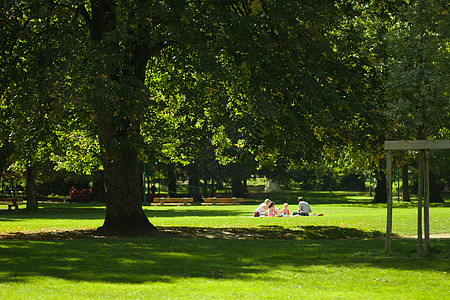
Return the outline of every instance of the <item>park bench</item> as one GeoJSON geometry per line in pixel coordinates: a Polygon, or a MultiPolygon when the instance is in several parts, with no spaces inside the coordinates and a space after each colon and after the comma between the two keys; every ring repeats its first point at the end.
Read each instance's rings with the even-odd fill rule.
{"type": "Polygon", "coordinates": [[[224,197],[212,197],[208,198],[203,198],[203,205],[233,205],[240,204],[243,202],[243,198],[231,197],[226,198],[224,197]]]}
{"type": "Polygon", "coordinates": [[[4,205],[8,205],[8,210],[11,210],[13,206],[14,206],[17,211],[19,205],[24,204],[25,204],[23,198],[0,198],[0,204],[4,205]]]}
{"type": "Polygon", "coordinates": [[[167,205],[182,205],[184,206],[193,204],[193,198],[191,197],[155,197],[151,203],[153,205],[158,205],[162,206],[167,205]]]}
{"type": "Polygon", "coordinates": [[[166,198],[170,196],[168,194],[160,193],[151,193],[153,194],[147,193],[146,196],[146,201],[151,203],[155,201],[154,200],[155,198],[159,198],[163,197],[166,198]]]}
{"type": "Polygon", "coordinates": [[[70,191],[70,199],[71,201],[88,202],[90,201],[90,196],[91,190],[89,189],[85,189],[81,190],[74,190],[70,191]]]}

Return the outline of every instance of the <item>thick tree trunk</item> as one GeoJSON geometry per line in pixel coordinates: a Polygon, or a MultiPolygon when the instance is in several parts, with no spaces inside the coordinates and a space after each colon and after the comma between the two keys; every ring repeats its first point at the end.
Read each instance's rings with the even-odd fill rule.
{"type": "MultiPolygon", "coordinates": [[[[104,172],[106,212],[104,224],[98,230],[98,234],[128,236],[147,234],[157,229],[151,224],[142,209],[141,185],[139,180],[137,142],[139,138],[139,122],[132,111],[135,109],[137,114],[140,108],[134,106],[140,101],[134,101],[144,88],[145,71],[148,59],[152,52],[143,43],[139,43],[140,37],[135,36],[130,40],[128,52],[123,57],[123,62],[116,58],[109,61],[100,61],[98,65],[99,70],[94,70],[94,78],[100,74],[117,81],[106,89],[110,92],[117,93],[112,97],[107,96],[103,99],[97,99],[100,105],[93,110],[97,112],[95,118],[98,122],[104,172]],[[125,63],[128,67],[123,67],[121,63],[125,63]],[[139,81],[142,85],[133,85],[139,81]],[[100,69],[107,65],[105,69],[100,69]],[[126,91],[122,91],[124,86],[126,91]]],[[[128,43],[118,40],[114,41],[114,35],[106,36],[116,28],[115,20],[117,5],[115,1],[100,0],[96,1],[92,0],[90,14],[83,4],[79,6],[79,10],[89,26],[92,41],[101,48],[108,43],[112,45],[122,43],[125,47],[128,43]]],[[[104,87],[101,83],[99,95],[104,95],[104,87]]]]}
{"type": "Polygon", "coordinates": [[[138,164],[138,154],[136,149],[132,148],[130,144],[125,142],[119,142],[122,131],[117,130],[111,122],[102,122],[103,133],[100,137],[105,151],[103,159],[106,206],[106,212],[104,224],[97,231],[100,235],[130,236],[144,235],[156,231],[156,227],[151,224],[143,211],[142,206],[141,188],[139,179],[138,164]]]}
{"type": "Polygon", "coordinates": [[[405,202],[411,202],[409,188],[408,168],[408,164],[404,164],[402,167],[402,201],[405,202]]]}
{"type": "Polygon", "coordinates": [[[26,209],[30,211],[37,211],[38,209],[38,204],[36,196],[35,189],[36,185],[35,170],[33,166],[27,166],[26,171],[27,176],[26,185],[26,198],[27,200],[26,209]]]}

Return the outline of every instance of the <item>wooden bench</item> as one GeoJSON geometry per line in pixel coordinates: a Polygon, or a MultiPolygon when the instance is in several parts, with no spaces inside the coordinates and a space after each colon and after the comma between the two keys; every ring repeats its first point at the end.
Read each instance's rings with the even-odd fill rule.
{"type": "Polygon", "coordinates": [[[168,194],[160,193],[156,193],[152,194],[148,193],[146,195],[146,201],[151,203],[154,202],[155,197],[156,198],[160,198],[165,197],[163,198],[168,198],[169,196],[168,194]]]}
{"type": "Polygon", "coordinates": [[[89,202],[91,198],[91,190],[89,189],[84,189],[82,190],[76,190],[70,191],[70,200],[72,201],[89,202]]]}
{"type": "Polygon", "coordinates": [[[167,205],[177,205],[181,206],[182,205],[184,206],[193,204],[193,198],[191,197],[179,197],[181,198],[173,197],[155,197],[151,203],[153,205],[158,205],[162,206],[167,205]]]}
{"type": "Polygon", "coordinates": [[[17,211],[19,205],[21,204],[25,204],[23,198],[0,198],[0,204],[4,205],[8,205],[8,210],[11,210],[13,206],[14,206],[17,211]]]}
{"type": "Polygon", "coordinates": [[[203,198],[203,205],[233,205],[240,204],[243,202],[243,198],[232,197],[228,198],[216,197],[213,197],[209,198],[203,198]]]}

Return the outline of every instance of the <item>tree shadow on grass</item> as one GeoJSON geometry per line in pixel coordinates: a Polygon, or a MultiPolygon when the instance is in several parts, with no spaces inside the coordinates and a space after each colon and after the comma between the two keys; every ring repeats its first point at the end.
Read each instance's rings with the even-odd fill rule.
{"type": "Polygon", "coordinates": [[[34,212],[25,210],[1,211],[0,214],[0,221],[20,221],[28,219],[76,219],[74,220],[83,219],[93,220],[98,219],[104,219],[105,215],[105,209],[97,208],[96,209],[92,208],[87,209],[79,208],[59,208],[55,209],[45,209],[34,212]]]}
{"type": "MultiPolygon", "coordinates": [[[[105,207],[72,207],[68,206],[64,207],[58,206],[56,207],[47,207],[37,212],[31,212],[24,210],[0,211],[0,221],[11,221],[27,219],[86,219],[91,220],[100,219],[104,219],[105,215],[105,207]]],[[[167,208],[158,207],[158,208],[153,207],[144,210],[147,216],[152,217],[166,217],[170,218],[175,217],[204,217],[227,216],[251,216],[253,207],[247,212],[240,211],[238,210],[226,209],[222,206],[216,209],[209,207],[192,207],[192,206],[187,209],[176,209],[175,207],[167,208]]]]}
{"type": "Polygon", "coordinates": [[[308,240],[315,239],[345,239],[368,238],[381,238],[386,235],[379,231],[365,231],[354,228],[349,228],[334,226],[302,226],[290,228],[284,228],[283,226],[271,225],[261,225],[255,228],[221,228],[199,227],[165,227],[160,229],[167,233],[176,233],[183,237],[192,238],[207,238],[212,239],[216,238],[227,239],[284,239],[308,240]]]}
{"type": "MultiPolygon", "coordinates": [[[[232,279],[249,280],[259,274],[263,275],[271,269],[285,265],[297,272],[301,272],[310,265],[318,265],[340,267],[355,267],[392,268],[408,270],[425,270],[448,271],[446,265],[438,263],[431,259],[417,259],[414,254],[416,242],[410,239],[393,240],[393,253],[384,253],[384,240],[379,238],[379,233],[365,233],[360,230],[330,226],[307,226],[289,230],[276,226],[268,226],[254,229],[232,228],[217,229],[211,228],[165,227],[151,238],[108,238],[95,236],[93,231],[78,231],[11,235],[0,238],[0,256],[2,260],[2,270],[0,277],[2,283],[26,281],[36,276],[43,276],[78,281],[116,283],[135,283],[158,282],[174,283],[185,278],[232,279]]],[[[440,251],[438,259],[448,260],[449,239],[443,239],[437,244],[431,245],[440,251]]]]}

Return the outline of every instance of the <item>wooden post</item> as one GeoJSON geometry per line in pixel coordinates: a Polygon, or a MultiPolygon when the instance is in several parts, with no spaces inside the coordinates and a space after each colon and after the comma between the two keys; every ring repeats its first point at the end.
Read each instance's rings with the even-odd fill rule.
{"type": "Polygon", "coordinates": [[[212,205],[216,205],[216,197],[212,197],[212,205]]]}
{"type": "Polygon", "coordinates": [[[183,200],[183,205],[186,206],[187,206],[188,200],[188,198],[184,197],[183,200]]]}
{"type": "Polygon", "coordinates": [[[387,251],[391,250],[392,228],[392,151],[387,151],[387,166],[386,164],[387,180],[386,186],[387,192],[387,224],[386,233],[385,250],[387,251]]]}
{"type": "Polygon", "coordinates": [[[232,205],[235,205],[236,203],[236,197],[232,197],[232,205]]]}
{"type": "Polygon", "coordinates": [[[429,206],[430,190],[429,175],[428,152],[427,150],[424,150],[424,158],[423,162],[424,162],[423,168],[424,186],[424,211],[423,215],[424,221],[424,237],[425,249],[425,253],[429,252],[430,248],[430,242],[429,237],[430,233],[429,218],[429,206]]]}
{"type": "MultiPolygon", "coordinates": [[[[417,226],[418,252],[419,256],[423,254],[422,219],[422,198],[425,194],[424,212],[423,212],[425,236],[425,251],[429,251],[429,186],[429,170],[427,154],[427,150],[439,150],[450,149],[450,140],[427,140],[422,136],[423,140],[395,141],[385,141],[385,149],[387,152],[388,156],[392,157],[392,153],[388,153],[394,150],[419,150],[419,175],[418,182],[419,180],[418,193],[418,213],[417,226]]],[[[392,212],[389,212],[389,198],[388,196],[388,230],[390,230],[392,224],[389,224],[393,219],[389,220],[390,216],[392,219],[392,212]]],[[[386,248],[388,248],[388,233],[387,231],[386,248]]],[[[390,239],[389,241],[389,249],[390,247],[390,239]]],[[[392,198],[391,201],[392,206],[392,198]]]]}
{"type": "Polygon", "coordinates": [[[420,150],[419,153],[419,163],[418,184],[418,207],[417,228],[418,250],[418,254],[420,257],[423,253],[422,231],[422,205],[423,185],[424,187],[423,180],[423,160],[424,156],[423,154],[424,150],[420,150]]]}
{"type": "Polygon", "coordinates": [[[164,199],[166,198],[162,197],[160,199],[160,206],[164,206],[164,199]]]}

